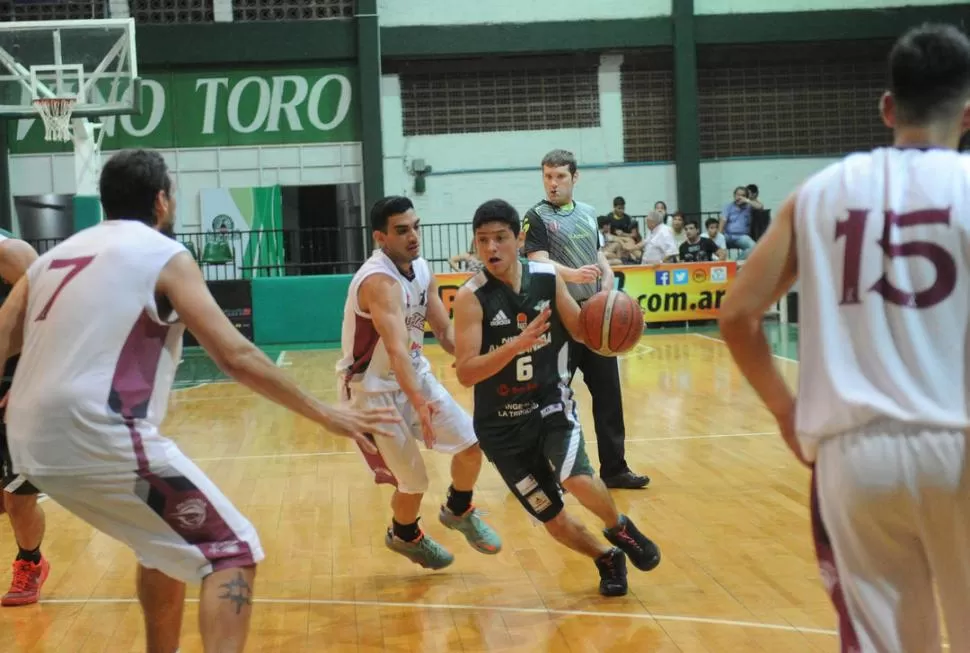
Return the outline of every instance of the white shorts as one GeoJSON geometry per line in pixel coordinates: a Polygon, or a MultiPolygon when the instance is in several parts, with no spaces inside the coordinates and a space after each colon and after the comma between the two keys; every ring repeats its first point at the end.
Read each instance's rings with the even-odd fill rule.
{"type": "Polygon", "coordinates": [[[970,653],[970,622],[965,617],[970,608],[970,469],[966,434],[961,431],[930,429],[882,422],[859,431],[825,440],[820,446],[814,473],[820,517],[834,553],[834,568],[822,568],[829,587],[840,586],[842,596],[833,597],[837,603],[844,598],[850,623],[839,629],[845,645],[857,641],[858,651],[878,653],[931,653],[941,650],[938,610],[934,594],[935,581],[947,626],[950,646],[953,653],[970,653]]]}
{"type": "Polygon", "coordinates": [[[151,471],[129,471],[76,476],[57,476],[29,475],[29,480],[60,505],[98,530],[128,545],[135,553],[141,565],[185,582],[198,582],[214,571],[253,565],[265,557],[257,533],[252,525],[190,459],[176,449],[167,464],[152,467],[151,471]]]}
{"type": "MultiPolygon", "coordinates": [[[[351,390],[350,400],[354,406],[365,408],[395,407],[403,418],[403,423],[389,426],[394,436],[374,437],[384,463],[395,479],[393,483],[400,492],[408,494],[421,494],[427,491],[429,483],[427,474],[420,450],[424,445],[419,416],[402,391],[379,393],[358,393],[351,390]]],[[[438,412],[433,415],[433,423],[436,439],[433,449],[438,452],[452,455],[462,452],[478,443],[471,417],[430,372],[419,376],[422,395],[429,400],[438,402],[438,412]]],[[[368,462],[374,470],[374,462],[368,458],[368,462]]]]}

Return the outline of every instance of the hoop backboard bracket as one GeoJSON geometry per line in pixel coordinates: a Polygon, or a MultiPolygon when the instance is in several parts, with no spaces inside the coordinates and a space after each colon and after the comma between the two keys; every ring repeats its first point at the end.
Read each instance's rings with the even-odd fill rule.
{"type": "Polygon", "coordinates": [[[77,97],[72,119],[141,113],[141,85],[137,65],[134,18],[112,19],[57,21],[33,21],[0,23],[0,117],[15,118],[38,118],[38,111],[33,102],[39,98],[77,97]]]}

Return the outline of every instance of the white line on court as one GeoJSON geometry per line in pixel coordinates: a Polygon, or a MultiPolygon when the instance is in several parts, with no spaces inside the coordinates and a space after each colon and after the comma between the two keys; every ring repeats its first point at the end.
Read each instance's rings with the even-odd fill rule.
{"type": "MultiPolygon", "coordinates": [[[[419,610],[484,611],[520,614],[540,614],[569,617],[578,616],[597,617],[607,619],[628,619],[694,623],[802,633],[834,636],[838,633],[833,630],[778,624],[677,615],[665,615],[646,613],[608,612],[576,610],[561,610],[545,608],[523,608],[503,606],[391,602],[360,600],[292,599],[253,598],[253,603],[280,605],[362,606],[419,610]]],[[[91,598],[89,599],[41,599],[40,604],[136,604],[137,598],[91,598]]],[[[199,598],[186,598],[186,602],[197,603],[199,598]]]]}
{"type": "MultiPolygon", "coordinates": [[[[702,334],[698,333],[691,333],[686,335],[691,335],[715,342],[727,347],[723,340],[702,334]]],[[[772,356],[778,359],[797,364],[798,362],[797,360],[788,357],[773,353],[772,356]]]]}
{"type": "Polygon", "coordinates": [[[276,367],[286,367],[290,365],[286,361],[286,350],[281,350],[276,360],[276,367]]]}

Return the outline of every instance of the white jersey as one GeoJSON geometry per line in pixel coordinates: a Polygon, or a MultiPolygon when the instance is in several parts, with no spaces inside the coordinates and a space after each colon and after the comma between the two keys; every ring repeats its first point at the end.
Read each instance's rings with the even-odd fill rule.
{"type": "Polygon", "coordinates": [[[22,353],[14,377],[6,417],[11,455],[17,473],[59,475],[146,469],[165,462],[175,445],[159,434],[180,353],[184,327],[176,322],[176,315],[160,316],[154,299],[158,275],[171,258],[186,248],[141,222],[112,220],[87,228],[40,256],[27,271],[29,286],[22,353]]]}
{"type": "Polygon", "coordinates": [[[430,372],[430,364],[423,354],[423,346],[428,300],[431,282],[431,273],[427,260],[420,258],[413,261],[411,278],[405,277],[391,260],[381,251],[377,249],[352,278],[345,303],[342,330],[342,346],[343,356],[336,366],[342,382],[357,392],[385,392],[398,390],[399,386],[392,370],[387,352],[369,314],[361,310],[358,301],[358,294],[361,283],[367,278],[375,274],[383,274],[395,279],[400,286],[409,340],[411,363],[419,375],[430,372]]]}
{"type": "Polygon", "coordinates": [[[814,459],[819,440],[857,428],[875,420],[889,420],[941,428],[964,429],[970,427],[968,411],[968,374],[970,299],[970,158],[951,150],[882,148],[866,153],[852,155],[811,177],[798,192],[795,212],[800,288],[800,373],[797,409],[797,430],[805,456],[814,459]]]}

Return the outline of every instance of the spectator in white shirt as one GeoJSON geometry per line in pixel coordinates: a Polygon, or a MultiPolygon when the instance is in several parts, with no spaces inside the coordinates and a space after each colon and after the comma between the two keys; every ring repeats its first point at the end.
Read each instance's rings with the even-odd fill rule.
{"type": "Polygon", "coordinates": [[[705,223],[706,233],[701,237],[713,239],[719,250],[726,251],[727,247],[725,236],[721,233],[719,228],[720,222],[718,218],[712,218],[707,219],[705,223]]]}
{"type": "Polygon", "coordinates": [[[663,219],[662,213],[658,211],[652,211],[646,217],[647,234],[642,242],[643,248],[641,263],[650,264],[675,261],[679,250],[672,231],[670,227],[662,223],[663,219]]]}

